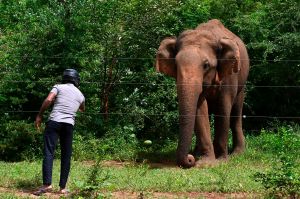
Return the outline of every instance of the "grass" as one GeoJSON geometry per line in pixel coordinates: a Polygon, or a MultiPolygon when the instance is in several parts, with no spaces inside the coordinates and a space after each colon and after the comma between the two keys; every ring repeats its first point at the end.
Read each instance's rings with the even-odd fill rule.
{"type": "MultiPolygon", "coordinates": [[[[108,167],[102,166],[98,178],[105,179],[99,187],[99,189],[111,192],[117,191],[136,192],[223,192],[227,193],[234,192],[244,192],[255,193],[264,191],[259,183],[254,181],[251,177],[257,171],[262,170],[250,162],[245,164],[242,157],[235,157],[227,162],[211,168],[194,168],[186,170],[174,167],[172,168],[152,168],[147,164],[134,165],[134,164],[121,167],[108,167]]],[[[28,162],[10,163],[0,162],[0,174],[2,177],[0,180],[0,187],[3,187],[15,190],[25,189],[26,190],[31,190],[39,186],[41,182],[39,184],[41,162],[28,162]]],[[[72,162],[72,169],[68,185],[71,190],[75,190],[82,189],[88,177],[89,172],[93,167],[90,163],[76,162],[72,162]]],[[[57,185],[59,180],[59,161],[55,161],[53,182],[57,185]]]]}
{"type": "MultiPolygon", "coordinates": [[[[100,163],[97,167],[96,161],[72,161],[72,168],[68,184],[68,188],[79,194],[83,191],[112,193],[118,191],[143,193],[164,192],[171,192],[175,193],[186,192],[192,192],[243,193],[263,195],[268,193],[262,184],[254,178],[256,173],[263,173],[272,170],[273,166],[278,163],[278,150],[284,150],[276,148],[283,144],[279,142],[291,140],[290,138],[284,138],[279,134],[269,134],[265,133],[258,137],[251,136],[247,137],[247,149],[244,154],[237,156],[231,156],[228,161],[218,163],[216,166],[203,168],[181,169],[175,166],[168,167],[166,163],[163,168],[152,167],[151,160],[141,163],[130,162],[124,166],[108,166],[100,163]]],[[[24,161],[11,163],[7,162],[0,162],[0,188],[3,188],[15,191],[25,190],[30,191],[41,185],[41,161],[24,161]]],[[[294,169],[296,173],[300,173],[300,161],[299,157],[300,151],[299,143],[300,141],[298,133],[296,139],[289,143],[290,149],[288,149],[291,156],[297,163],[294,169]]],[[[57,187],[59,180],[59,159],[54,162],[53,183],[57,187]]],[[[0,193],[0,197],[7,198],[14,198],[14,194],[10,193],[0,193]]],[[[173,147],[169,154],[169,158],[172,162],[175,155],[173,147]]],[[[167,153],[165,149],[160,158],[165,159],[167,153]]]]}

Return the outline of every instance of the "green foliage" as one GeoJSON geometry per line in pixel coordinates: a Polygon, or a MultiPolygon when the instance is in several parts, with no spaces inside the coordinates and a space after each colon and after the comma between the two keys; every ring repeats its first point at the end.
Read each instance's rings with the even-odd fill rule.
{"type": "Polygon", "coordinates": [[[284,127],[279,128],[278,131],[277,136],[279,139],[275,140],[273,135],[273,139],[265,139],[268,138],[265,134],[267,133],[264,129],[262,132],[264,139],[262,139],[264,143],[261,147],[263,151],[271,149],[272,153],[277,153],[276,158],[273,164],[272,169],[266,172],[257,172],[254,177],[257,181],[261,182],[264,187],[268,190],[270,195],[276,198],[298,198],[300,193],[300,189],[299,162],[299,150],[300,144],[299,129],[298,127],[298,132],[294,132],[295,128],[288,126],[288,128],[284,127]]]}
{"type": "Polygon", "coordinates": [[[77,197],[82,198],[80,197],[89,198],[103,198],[104,194],[99,193],[99,190],[104,188],[108,188],[112,185],[111,184],[107,182],[111,177],[109,173],[103,169],[101,164],[99,160],[98,160],[95,165],[94,165],[89,169],[87,173],[87,177],[86,181],[81,181],[79,180],[75,181],[76,191],[76,192],[73,197],[77,197]]]}
{"type": "Polygon", "coordinates": [[[118,126],[116,128],[112,129],[104,136],[100,140],[92,137],[86,137],[79,135],[75,134],[73,145],[73,158],[76,160],[93,160],[98,158],[96,157],[101,157],[101,159],[107,159],[130,160],[134,160],[136,156],[139,147],[139,143],[134,133],[134,128],[131,126],[126,126],[122,127],[118,126]]]}
{"type": "Polygon", "coordinates": [[[299,9],[299,2],[295,1],[283,1],[279,0],[266,3],[256,3],[257,10],[237,18],[235,25],[239,30],[240,34],[246,43],[249,51],[251,62],[251,68],[249,82],[249,89],[247,98],[247,102],[251,108],[252,113],[259,115],[286,116],[297,116],[300,114],[299,109],[300,105],[298,100],[292,100],[299,98],[299,71],[299,50],[300,45],[299,41],[300,35],[299,33],[300,27],[298,22],[300,18],[299,9]],[[255,87],[251,88],[251,85],[258,86],[271,86],[269,87],[255,87]],[[271,101],[267,99],[277,99],[271,101]]]}
{"type": "Polygon", "coordinates": [[[127,91],[119,93],[120,100],[117,104],[121,105],[119,111],[126,114],[118,121],[123,125],[126,125],[126,123],[130,122],[129,124],[135,127],[133,132],[136,132],[138,138],[145,139],[153,139],[158,138],[163,141],[166,138],[174,138],[178,128],[178,119],[177,98],[175,82],[173,79],[167,79],[161,75],[157,75],[152,68],[145,74],[144,80],[136,77],[131,79],[138,83],[128,87],[132,91],[129,96],[127,91]]]}
{"type": "Polygon", "coordinates": [[[32,123],[31,124],[26,121],[10,121],[0,125],[0,153],[1,159],[6,160],[15,161],[24,160],[28,160],[36,158],[41,156],[42,136],[40,132],[37,132],[32,123]]]}
{"type": "Polygon", "coordinates": [[[282,124],[280,125],[278,124],[272,128],[276,128],[275,129],[270,131],[271,130],[262,129],[261,131],[261,135],[260,135],[262,138],[261,142],[256,143],[261,146],[261,150],[265,150],[275,152],[280,152],[292,155],[298,156],[298,154],[292,154],[288,152],[293,151],[299,151],[300,147],[300,135],[299,126],[294,124],[282,124]]]}
{"type": "MultiPolygon", "coordinates": [[[[178,131],[178,117],[175,81],[155,72],[153,67],[155,54],[161,40],[166,37],[175,36],[185,29],[194,28],[199,24],[213,18],[218,18],[231,30],[242,38],[247,46],[251,61],[251,70],[247,89],[246,114],[276,116],[300,116],[299,91],[300,76],[299,53],[300,42],[299,25],[299,2],[279,0],[273,1],[259,1],[247,0],[243,1],[229,0],[224,7],[224,1],[170,0],[159,1],[149,0],[131,0],[127,1],[111,0],[62,1],[26,0],[13,1],[1,0],[0,5],[0,105],[1,138],[6,138],[1,143],[1,153],[13,153],[9,146],[12,142],[4,128],[14,132],[10,121],[18,121],[32,123],[43,100],[54,84],[60,82],[62,71],[66,68],[76,68],[80,73],[82,82],[80,88],[86,97],[87,112],[77,116],[76,131],[78,135],[75,140],[79,159],[84,156],[80,150],[90,146],[98,145],[98,138],[102,138],[111,144],[102,144],[107,148],[97,149],[109,154],[117,154],[114,149],[117,144],[124,146],[131,134],[135,134],[137,143],[148,139],[159,145],[164,145],[170,140],[174,140],[178,131]],[[258,87],[256,86],[293,86],[295,87],[258,87]]],[[[24,124],[19,124],[27,127],[23,131],[19,130],[18,134],[26,132],[28,127],[24,124]]],[[[11,133],[15,139],[17,133],[11,133]]],[[[130,151],[130,156],[136,152],[130,151]]],[[[264,123],[259,119],[258,124],[264,123]]],[[[5,154],[6,158],[12,157],[5,154]]]]}
{"type": "Polygon", "coordinates": [[[209,20],[213,17],[211,12],[212,8],[212,1],[206,0],[202,1],[192,0],[188,0],[186,1],[180,1],[180,7],[177,11],[176,15],[180,25],[181,25],[182,29],[193,29],[199,25],[199,22],[204,22],[209,20]]]}
{"type": "Polygon", "coordinates": [[[300,177],[295,168],[296,168],[296,162],[290,158],[290,157],[285,154],[279,156],[279,162],[273,166],[272,170],[268,172],[264,173],[257,173],[255,176],[256,180],[260,181],[263,185],[264,187],[270,191],[270,195],[274,196],[276,198],[298,198],[300,194],[300,177]]]}

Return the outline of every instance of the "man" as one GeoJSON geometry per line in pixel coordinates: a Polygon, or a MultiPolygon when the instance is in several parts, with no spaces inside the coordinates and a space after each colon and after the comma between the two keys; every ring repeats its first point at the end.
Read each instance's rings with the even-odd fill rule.
{"type": "Polygon", "coordinates": [[[51,105],[54,104],[44,131],[44,148],[43,153],[44,155],[42,167],[43,179],[43,186],[33,194],[39,195],[52,190],[52,172],[54,153],[58,138],[60,139],[61,151],[61,163],[60,182],[59,184],[60,188],[59,192],[63,194],[67,193],[66,185],[70,169],[71,155],[72,151],[73,129],[75,122],[75,117],[78,110],[83,112],[85,109],[85,98],[78,88],[80,79],[77,71],[73,69],[66,69],[63,73],[62,84],[58,84],[53,87],[48,96],[44,101],[36,118],[35,123],[36,128],[40,129],[41,124],[44,111],[51,105]]]}

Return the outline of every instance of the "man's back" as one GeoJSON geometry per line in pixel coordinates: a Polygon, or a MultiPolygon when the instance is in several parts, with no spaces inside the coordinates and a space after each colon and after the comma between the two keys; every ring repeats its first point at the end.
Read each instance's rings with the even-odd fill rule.
{"type": "Polygon", "coordinates": [[[76,113],[80,106],[84,101],[85,99],[83,95],[79,89],[72,84],[70,83],[66,83],[68,84],[59,84],[55,85],[51,91],[52,92],[56,94],[56,97],[52,111],[50,115],[49,120],[51,120],[59,122],[69,123],[73,125],[74,126],[76,113]]]}

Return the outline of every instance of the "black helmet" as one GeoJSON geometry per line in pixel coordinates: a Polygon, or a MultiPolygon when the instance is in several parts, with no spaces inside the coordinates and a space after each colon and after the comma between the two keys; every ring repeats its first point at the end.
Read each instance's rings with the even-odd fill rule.
{"type": "Polygon", "coordinates": [[[65,69],[64,73],[63,71],[62,83],[72,83],[77,87],[79,86],[80,78],[78,72],[74,69],[65,69]]]}

